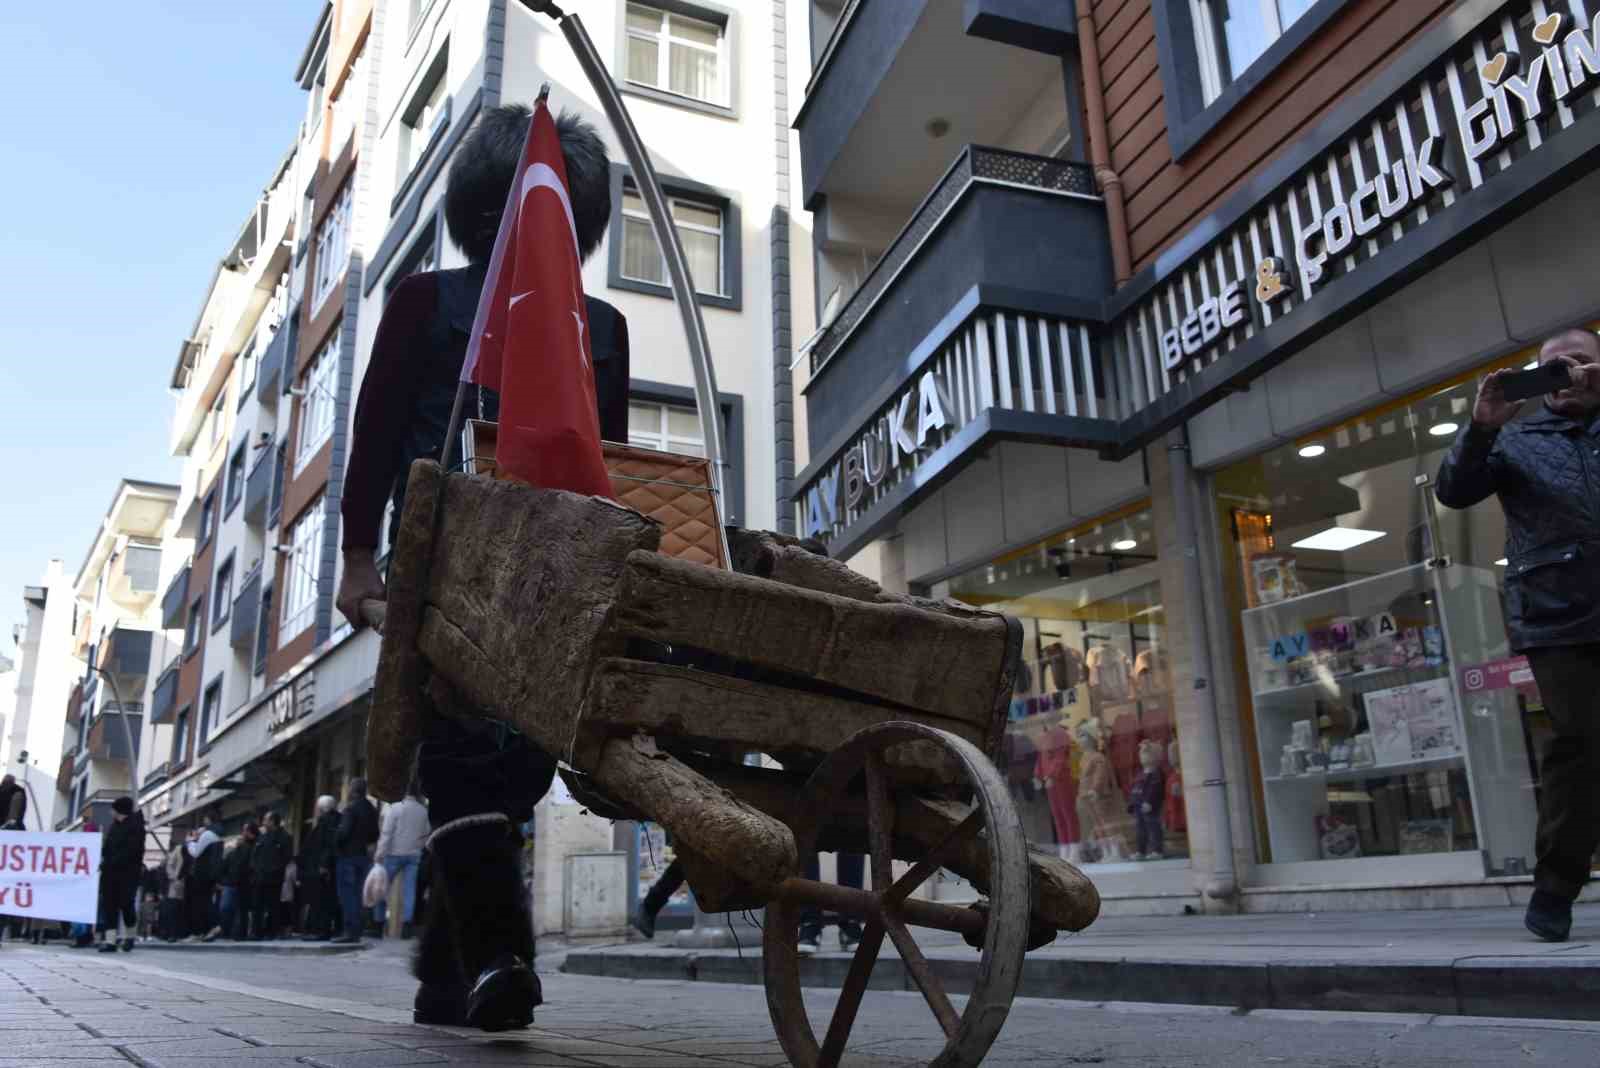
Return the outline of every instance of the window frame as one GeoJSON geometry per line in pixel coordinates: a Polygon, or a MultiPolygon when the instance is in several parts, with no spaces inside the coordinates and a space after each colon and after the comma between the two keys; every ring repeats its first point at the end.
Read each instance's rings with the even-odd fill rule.
{"type": "Polygon", "coordinates": [[[193,656],[203,646],[205,635],[205,615],[207,600],[207,592],[202,592],[197,596],[191,599],[185,621],[183,655],[185,659],[193,656]]]}
{"type": "Polygon", "coordinates": [[[326,502],[324,494],[319,493],[315,500],[297,516],[280,544],[287,545],[290,550],[284,557],[284,598],[278,610],[280,614],[277,647],[281,648],[315,628],[321,584],[320,569],[313,565],[319,563],[326,527],[326,502]],[[303,550],[313,559],[309,562],[297,559],[303,550]],[[303,545],[297,539],[303,528],[307,531],[303,545]],[[296,601],[296,594],[308,590],[302,601],[296,601]]]}
{"type": "MultiPolygon", "coordinates": [[[[725,490],[727,499],[719,503],[719,518],[726,525],[740,525],[746,521],[745,508],[744,408],[742,395],[719,391],[718,402],[726,454],[723,458],[726,470],[725,490]]],[[[658,404],[670,407],[694,408],[697,404],[693,387],[630,377],[628,397],[630,404],[658,404]]]]}
{"type": "MultiPolygon", "coordinates": [[[[736,14],[733,9],[716,4],[683,0],[617,0],[616,13],[617,34],[613,67],[614,79],[621,92],[678,107],[724,118],[736,118],[738,114],[739,86],[739,41],[736,14]],[[718,26],[721,31],[718,44],[719,78],[723,98],[721,102],[713,102],[654,85],[632,81],[628,76],[628,48],[630,39],[638,33],[628,27],[628,10],[630,6],[652,9],[667,17],[676,16],[718,26]]],[[[658,75],[663,66],[670,70],[670,50],[666,45],[666,27],[656,38],[659,43],[658,75]]],[[[691,47],[705,48],[692,42],[691,47]]]]}
{"type": "Polygon", "coordinates": [[[273,596],[274,586],[269,582],[263,585],[260,599],[257,606],[257,631],[252,650],[252,677],[264,674],[271,651],[270,635],[274,600],[273,596]]]}
{"type": "Polygon", "coordinates": [[[217,498],[218,488],[214,485],[202,499],[198,521],[199,529],[196,539],[196,552],[209,543],[215,534],[219,521],[217,510],[217,498]]]}
{"type": "Polygon", "coordinates": [[[430,61],[399,117],[400,128],[397,138],[397,187],[390,203],[390,217],[396,215],[422,172],[437,152],[451,127],[453,94],[446,92],[450,47],[450,42],[447,37],[430,61]],[[415,124],[435,91],[442,92],[437,111],[428,130],[424,132],[415,124]],[[424,139],[414,159],[402,169],[399,162],[411,151],[413,139],[420,135],[424,139]]]}
{"type": "Polygon", "coordinates": [[[224,678],[222,671],[218,673],[204,688],[201,696],[199,721],[196,727],[196,753],[202,752],[209,747],[211,731],[221,722],[222,693],[224,678]]]}
{"type": "Polygon", "coordinates": [[[173,773],[187,767],[190,757],[190,747],[188,743],[188,730],[194,707],[192,702],[179,709],[174,719],[174,732],[169,757],[173,773]]]}
{"type": "Polygon", "coordinates": [[[335,193],[331,202],[314,229],[312,241],[315,251],[311,283],[312,315],[315,316],[322,306],[338,289],[338,281],[346,272],[350,261],[353,212],[354,177],[352,173],[335,193]],[[330,268],[329,264],[336,261],[338,266],[330,268]]]}
{"type": "Polygon", "coordinates": [[[343,320],[329,332],[300,378],[301,383],[295,435],[294,477],[300,476],[322,448],[332,437],[338,419],[336,386],[343,346],[343,320]],[[310,418],[314,415],[321,422],[314,427],[310,418]],[[308,430],[316,436],[308,438],[308,430]]]}
{"type": "MultiPolygon", "coordinates": [[[[659,183],[669,200],[679,200],[701,208],[717,210],[720,214],[722,235],[721,258],[723,293],[710,293],[696,290],[696,298],[700,306],[742,311],[742,220],[738,202],[732,194],[712,186],[682,178],[662,176],[659,183]]],[[[655,283],[626,276],[622,272],[624,245],[623,192],[639,193],[629,167],[613,162],[611,172],[611,201],[613,217],[618,220],[607,237],[607,283],[609,288],[673,299],[671,283],[655,283]]]]}
{"type": "Polygon", "coordinates": [[[236,554],[236,550],[231,552],[217,565],[208,595],[211,604],[209,630],[213,635],[230,619],[233,593],[234,567],[236,554]]]}
{"type": "Polygon", "coordinates": [[[1157,51],[1167,118],[1167,135],[1174,162],[1183,162],[1225,118],[1345,8],[1351,0],[1317,0],[1245,69],[1236,73],[1209,104],[1205,102],[1205,74],[1195,19],[1195,0],[1154,0],[1152,7],[1155,24],[1157,51]]]}
{"type": "Polygon", "coordinates": [[[241,411],[254,390],[259,367],[258,346],[253,335],[241,351],[238,357],[240,372],[240,387],[235,411],[241,411]]]}
{"type": "Polygon", "coordinates": [[[224,473],[224,499],[223,516],[224,520],[230,517],[242,499],[249,472],[248,451],[250,442],[247,436],[239,442],[229,456],[224,473]]]}

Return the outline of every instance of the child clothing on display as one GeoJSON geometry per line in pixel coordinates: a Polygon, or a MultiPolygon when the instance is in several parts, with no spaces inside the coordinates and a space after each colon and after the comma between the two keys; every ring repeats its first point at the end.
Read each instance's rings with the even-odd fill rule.
{"type": "Polygon", "coordinates": [[[1134,663],[1134,686],[1137,693],[1144,695],[1162,692],[1167,690],[1168,666],[1165,648],[1153,647],[1139,652],[1134,663]]]}
{"type": "Polygon", "coordinates": [[[1166,797],[1166,788],[1161,749],[1152,743],[1147,742],[1140,746],[1141,769],[1129,794],[1128,810],[1134,817],[1136,832],[1136,858],[1160,857],[1164,851],[1162,822],[1166,797]]]}
{"type": "MultiPolygon", "coordinates": [[[[1078,684],[1084,676],[1084,664],[1082,655],[1076,650],[1067,647],[1058,641],[1043,647],[1043,656],[1042,665],[1046,665],[1053,680],[1054,689],[1062,691],[1070,689],[1078,684]]],[[[1040,684],[1042,688],[1049,686],[1041,673],[1040,684]]]]}
{"type": "Polygon", "coordinates": [[[1141,735],[1139,721],[1133,711],[1120,713],[1112,722],[1109,749],[1109,758],[1119,786],[1125,793],[1131,789],[1138,772],[1141,735]]]}
{"type": "Polygon", "coordinates": [[[1058,844],[1067,845],[1079,842],[1081,838],[1080,823],[1076,807],[1078,787],[1073,775],[1072,749],[1068,732],[1057,725],[1046,729],[1039,740],[1038,753],[1034,774],[1042,784],[1048,798],[1058,844]]]}
{"type": "Polygon", "coordinates": [[[1106,700],[1127,698],[1131,691],[1131,675],[1128,657],[1122,650],[1108,643],[1101,642],[1088,649],[1085,659],[1090,685],[1097,695],[1106,700]]]}
{"type": "Polygon", "coordinates": [[[1083,742],[1078,785],[1078,813],[1082,834],[1099,847],[1103,854],[1114,856],[1124,851],[1127,838],[1128,817],[1124,795],[1117,782],[1109,759],[1101,750],[1097,735],[1091,731],[1080,735],[1083,742]]]}

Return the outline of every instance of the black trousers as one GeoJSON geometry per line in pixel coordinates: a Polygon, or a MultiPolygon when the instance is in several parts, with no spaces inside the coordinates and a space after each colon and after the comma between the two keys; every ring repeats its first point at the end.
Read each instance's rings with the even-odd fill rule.
{"type": "Polygon", "coordinates": [[[119,914],[125,925],[128,937],[132,938],[137,930],[137,915],[135,907],[135,900],[138,889],[138,874],[125,875],[103,872],[100,877],[98,911],[98,926],[102,934],[116,935],[119,914]]]}
{"type": "Polygon", "coordinates": [[[215,911],[213,899],[216,886],[214,882],[200,880],[192,878],[186,884],[186,902],[188,914],[188,928],[191,935],[204,935],[210,932],[215,924],[215,911]]]}
{"type": "MultiPolygon", "coordinates": [[[[837,922],[842,934],[847,934],[859,939],[862,930],[860,921],[852,917],[825,914],[816,906],[808,905],[800,909],[799,930],[802,937],[819,938],[825,924],[837,922]]],[[[860,854],[839,853],[837,857],[837,884],[860,890],[864,884],[865,856],[860,854]]],[[[820,880],[819,858],[813,853],[805,862],[803,877],[815,881],[820,880]]]]}
{"type": "Polygon", "coordinates": [[[254,873],[252,905],[254,916],[254,936],[258,938],[273,938],[278,933],[281,890],[285,874],[284,868],[262,873],[254,873]]]}
{"type": "Polygon", "coordinates": [[[1600,841],[1600,643],[1532,649],[1526,653],[1555,732],[1541,761],[1539,817],[1536,844],[1535,888],[1567,900],[1574,900],[1589,878],[1593,856],[1600,841]]]}

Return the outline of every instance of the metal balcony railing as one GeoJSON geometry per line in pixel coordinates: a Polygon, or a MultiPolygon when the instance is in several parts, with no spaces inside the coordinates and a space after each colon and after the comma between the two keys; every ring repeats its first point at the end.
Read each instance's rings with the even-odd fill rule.
{"type": "Polygon", "coordinates": [[[186,611],[188,604],[188,591],[191,566],[186,563],[183,567],[172,579],[162,598],[162,629],[180,629],[184,624],[186,611]]]}
{"type": "Polygon", "coordinates": [[[164,670],[158,678],[152,694],[151,722],[155,724],[170,723],[175,710],[179,676],[179,662],[175,661],[164,670]]]}
{"type": "Polygon", "coordinates": [[[919,249],[970,187],[982,183],[1099,197],[1092,170],[1087,164],[969,144],[934,187],[812,349],[809,358],[813,376],[839,351],[848,337],[885,295],[904,268],[913,260],[919,249]]]}

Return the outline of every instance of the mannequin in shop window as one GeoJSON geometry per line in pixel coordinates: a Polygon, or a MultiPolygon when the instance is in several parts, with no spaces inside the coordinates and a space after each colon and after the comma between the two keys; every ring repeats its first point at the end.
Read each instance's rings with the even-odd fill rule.
{"type": "Polygon", "coordinates": [[[1167,745],[1168,768],[1163,818],[1164,826],[1169,833],[1184,834],[1187,830],[1185,799],[1183,795],[1183,780],[1178,743],[1175,739],[1167,745]]]}
{"type": "Polygon", "coordinates": [[[1078,809],[1081,831],[1096,855],[1094,859],[1107,862],[1126,859],[1128,817],[1123,792],[1118,785],[1109,760],[1103,750],[1102,729],[1098,723],[1091,721],[1078,730],[1078,740],[1083,753],[1079,768],[1078,809]]]}
{"type": "Polygon", "coordinates": [[[1081,857],[1080,842],[1081,832],[1077,809],[1078,784],[1073,772],[1073,755],[1070,734],[1063,724],[1055,724],[1045,728],[1040,735],[1034,771],[1034,786],[1044,790],[1048,799],[1059,852],[1063,858],[1076,863],[1081,857]]]}
{"type": "Polygon", "coordinates": [[[1162,821],[1166,790],[1165,774],[1162,765],[1163,754],[1158,743],[1147,740],[1140,744],[1138,755],[1141,769],[1129,794],[1128,812],[1134,817],[1136,832],[1135,860],[1161,859],[1164,855],[1163,827],[1162,821]]]}

